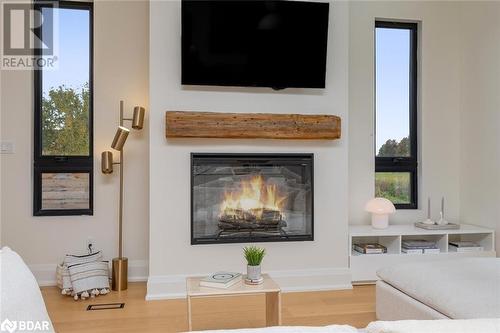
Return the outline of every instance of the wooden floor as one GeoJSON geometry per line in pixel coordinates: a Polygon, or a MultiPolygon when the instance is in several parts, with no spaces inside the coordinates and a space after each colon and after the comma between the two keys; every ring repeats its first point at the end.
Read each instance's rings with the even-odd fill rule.
{"type": "MultiPolygon", "coordinates": [[[[46,287],[41,289],[50,316],[58,333],[73,332],[180,332],[187,330],[187,305],[184,299],[157,301],[145,301],[146,287],[145,283],[130,283],[128,290],[120,293],[116,292],[90,300],[76,301],[67,296],[62,296],[56,287],[46,287]],[[125,309],[86,311],[88,304],[108,303],[125,302],[125,309]]],[[[375,286],[357,286],[352,290],[294,293],[283,293],[282,300],[283,325],[323,326],[333,324],[347,324],[361,328],[366,326],[371,321],[375,320],[375,286]]],[[[252,327],[263,327],[265,322],[265,296],[251,296],[224,298],[202,299],[193,301],[193,326],[195,330],[252,327]]]]}

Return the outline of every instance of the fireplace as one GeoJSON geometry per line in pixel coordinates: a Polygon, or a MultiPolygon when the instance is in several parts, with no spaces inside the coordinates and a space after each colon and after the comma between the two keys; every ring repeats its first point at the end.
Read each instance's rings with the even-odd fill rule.
{"type": "Polygon", "coordinates": [[[191,244],[241,243],[248,242],[313,241],[313,154],[219,154],[191,153],[191,244]]]}

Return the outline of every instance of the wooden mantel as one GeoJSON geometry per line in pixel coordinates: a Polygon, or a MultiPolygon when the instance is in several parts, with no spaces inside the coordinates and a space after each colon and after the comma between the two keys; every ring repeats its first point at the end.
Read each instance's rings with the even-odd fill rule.
{"type": "Polygon", "coordinates": [[[303,140],[330,140],[339,139],[341,135],[341,121],[340,117],[332,115],[275,114],[263,113],[230,113],[175,111],[166,111],[166,138],[222,138],[245,139],[280,139],[303,140]]]}

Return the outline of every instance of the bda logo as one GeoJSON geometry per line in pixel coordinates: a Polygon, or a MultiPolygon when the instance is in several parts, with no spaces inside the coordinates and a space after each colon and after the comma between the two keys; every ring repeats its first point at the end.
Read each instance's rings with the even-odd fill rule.
{"type": "Polygon", "coordinates": [[[13,322],[8,319],[5,319],[0,325],[0,330],[5,332],[6,331],[10,333],[13,333],[17,328],[17,322],[13,322]]]}

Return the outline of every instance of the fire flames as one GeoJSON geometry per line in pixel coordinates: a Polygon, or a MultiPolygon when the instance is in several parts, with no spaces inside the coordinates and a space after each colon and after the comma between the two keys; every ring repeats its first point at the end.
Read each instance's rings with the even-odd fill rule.
{"type": "Polygon", "coordinates": [[[254,176],[249,180],[245,180],[241,181],[240,189],[236,191],[226,191],[222,202],[220,211],[222,216],[227,216],[240,217],[248,221],[248,215],[257,222],[264,220],[264,215],[268,216],[271,212],[275,216],[279,216],[281,221],[284,217],[282,209],[287,197],[279,194],[277,186],[274,184],[270,185],[265,183],[261,175],[254,176]]]}

